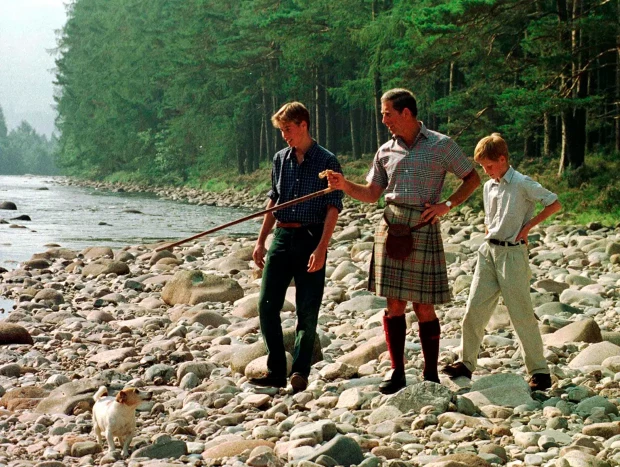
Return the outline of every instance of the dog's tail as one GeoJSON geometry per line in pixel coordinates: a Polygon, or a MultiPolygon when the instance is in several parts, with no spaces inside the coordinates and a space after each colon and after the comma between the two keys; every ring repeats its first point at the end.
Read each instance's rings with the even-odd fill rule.
{"type": "Polygon", "coordinates": [[[105,386],[101,386],[94,395],[93,398],[96,403],[101,397],[104,397],[108,395],[108,392],[106,387],[105,386]]]}

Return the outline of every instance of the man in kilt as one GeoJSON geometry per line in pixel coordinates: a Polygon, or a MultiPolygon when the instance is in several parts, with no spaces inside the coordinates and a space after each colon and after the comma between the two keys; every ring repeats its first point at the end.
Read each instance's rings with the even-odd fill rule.
{"type": "Polygon", "coordinates": [[[406,328],[405,310],[407,302],[411,302],[419,323],[419,333],[424,360],[423,378],[428,381],[439,382],[437,367],[439,352],[440,325],[433,305],[451,301],[442,241],[438,219],[466,200],[480,184],[480,178],[473,166],[456,143],[447,136],[428,129],[417,118],[417,103],[413,94],[407,89],[391,89],[381,97],[382,120],[393,135],[392,139],[380,147],[375,156],[364,185],[351,182],[339,173],[329,173],[328,178],[330,186],[364,202],[376,202],[384,193],[386,205],[384,216],[376,231],[373,257],[369,273],[369,289],[388,299],[383,322],[384,330],[393,370],[379,387],[383,394],[392,394],[406,386],[404,355],[406,328]],[[387,248],[388,229],[396,230],[395,226],[406,228],[408,246],[403,254],[403,247],[387,248]],[[446,172],[451,172],[463,181],[458,188],[445,202],[440,200],[446,172]]]}

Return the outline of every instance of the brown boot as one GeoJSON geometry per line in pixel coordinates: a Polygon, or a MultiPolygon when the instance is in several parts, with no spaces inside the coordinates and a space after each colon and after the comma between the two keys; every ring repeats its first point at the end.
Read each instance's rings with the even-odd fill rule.
{"type": "Polygon", "coordinates": [[[380,391],[384,394],[391,394],[396,392],[406,386],[404,359],[404,354],[406,331],[406,320],[404,315],[400,316],[392,317],[383,316],[383,323],[386,341],[392,365],[393,371],[390,378],[382,382],[379,386],[380,391]]]}
{"type": "Polygon", "coordinates": [[[419,323],[419,334],[424,360],[424,365],[423,376],[425,381],[440,382],[437,368],[439,355],[440,333],[440,324],[438,319],[436,319],[431,321],[419,323]]]}

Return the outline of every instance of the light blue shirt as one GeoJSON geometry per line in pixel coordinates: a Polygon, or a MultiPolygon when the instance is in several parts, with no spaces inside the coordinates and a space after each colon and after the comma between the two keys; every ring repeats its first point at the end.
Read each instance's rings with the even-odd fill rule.
{"type": "Polygon", "coordinates": [[[514,243],[517,236],[523,227],[534,215],[536,203],[539,202],[546,206],[550,205],[558,199],[557,195],[544,188],[541,184],[524,175],[517,171],[511,166],[499,181],[492,179],[484,184],[483,195],[485,214],[485,222],[488,232],[485,238],[506,241],[514,243]]]}

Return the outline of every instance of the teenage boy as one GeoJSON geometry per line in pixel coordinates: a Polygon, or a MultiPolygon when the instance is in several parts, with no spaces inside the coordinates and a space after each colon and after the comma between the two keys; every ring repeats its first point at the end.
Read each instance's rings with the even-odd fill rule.
{"type": "MultiPolygon", "coordinates": [[[[295,392],[306,390],[316,335],[316,329],[325,281],[325,266],[328,244],[334,230],[339,213],[342,209],[342,192],[335,191],[323,196],[265,215],[253,255],[254,261],[259,268],[264,269],[258,307],[261,330],[268,354],[268,373],[265,377],[250,379],[250,383],[261,386],[287,387],[287,367],[280,316],[287,289],[293,278],[295,282],[297,324],[292,369],[291,384],[295,392]],[[275,224],[276,228],[271,246],[267,253],[265,242],[275,224]]],[[[281,107],[271,118],[273,125],[279,129],[288,146],[274,155],[272,170],[272,182],[267,209],[326,188],[327,180],[318,176],[325,170],[341,172],[341,167],[334,154],[317,144],[309,134],[310,120],[308,109],[300,102],[290,102],[281,107]]]]}
{"type": "Polygon", "coordinates": [[[491,179],[484,184],[483,195],[485,218],[486,240],[478,250],[478,259],[462,326],[462,360],[444,367],[442,371],[452,377],[464,376],[470,378],[476,367],[478,355],[484,332],[501,294],[520,343],[527,371],[530,376],[529,385],[532,390],[547,390],[551,385],[549,370],[543,354],[543,344],[530,297],[530,284],[531,272],[528,259],[528,234],[531,229],[561,209],[557,195],[549,191],[533,180],[515,170],[510,164],[507,144],[497,132],[480,140],[475,149],[474,159],[491,179]],[[538,214],[534,215],[537,201],[545,206],[538,214]]]}

